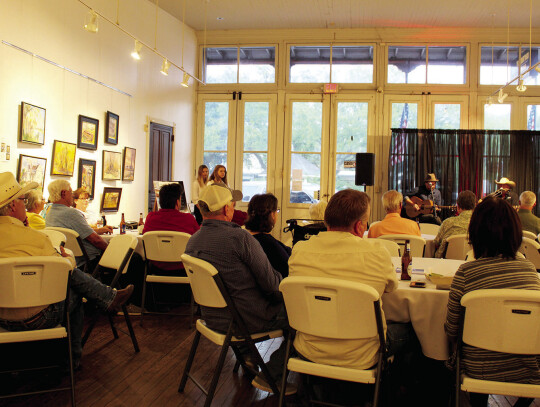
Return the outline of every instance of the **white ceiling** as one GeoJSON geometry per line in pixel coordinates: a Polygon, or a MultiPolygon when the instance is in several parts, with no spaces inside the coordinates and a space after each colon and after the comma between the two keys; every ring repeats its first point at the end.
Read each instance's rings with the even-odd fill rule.
{"type": "Polygon", "coordinates": [[[185,23],[195,30],[203,30],[205,23],[205,5],[207,10],[207,30],[267,29],[316,28],[337,28],[403,27],[410,28],[435,27],[495,27],[506,28],[510,17],[510,28],[528,28],[531,2],[533,6],[532,19],[533,28],[540,28],[540,0],[342,0],[159,0],[159,7],[182,21],[183,5],[185,1],[185,23]],[[509,3],[512,9],[508,13],[509,3]]]}

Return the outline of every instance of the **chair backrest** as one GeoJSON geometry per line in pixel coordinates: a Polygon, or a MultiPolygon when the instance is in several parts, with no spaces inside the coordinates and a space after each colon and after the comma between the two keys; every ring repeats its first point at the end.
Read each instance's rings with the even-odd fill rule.
{"type": "Polygon", "coordinates": [[[76,258],[77,257],[84,256],[87,262],[88,257],[84,248],[82,245],[82,241],[80,238],[79,234],[75,231],[71,229],[59,227],[47,227],[42,231],[52,230],[60,232],[66,237],[65,247],[71,250],[76,258]]]}
{"type": "Polygon", "coordinates": [[[438,234],[440,227],[439,225],[427,223],[419,223],[421,234],[425,234],[432,235],[436,236],[438,234]]]}
{"type": "MultiPolygon", "coordinates": [[[[322,277],[293,277],[286,278],[282,281],[279,288],[283,295],[290,326],[300,332],[325,338],[346,339],[370,338],[375,336],[379,333],[375,309],[378,309],[380,319],[380,305],[378,292],[372,287],[358,282],[322,277]]],[[[380,322],[382,331],[382,319],[380,322]]]]}
{"type": "Polygon", "coordinates": [[[181,262],[181,256],[184,252],[188,241],[191,235],[182,232],[170,231],[151,231],[144,234],[142,238],[145,252],[145,259],[150,260],[168,262],[181,262]]]}
{"type": "Polygon", "coordinates": [[[468,239],[466,234],[459,234],[451,236],[447,239],[447,245],[445,254],[444,258],[449,259],[466,260],[468,251],[472,249],[471,245],[468,243],[468,239]]]}
{"type": "Polygon", "coordinates": [[[412,257],[423,257],[426,243],[425,239],[421,237],[412,235],[400,234],[389,234],[377,237],[380,239],[392,240],[400,246],[400,252],[402,247],[404,248],[406,239],[410,241],[410,248],[412,257]]]}
{"type": "Polygon", "coordinates": [[[202,306],[217,308],[223,308],[227,307],[227,303],[224,298],[218,286],[214,277],[218,275],[217,269],[209,263],[205,261],[186,254],[182,254],[181,259],[186,270],[187,275],[189,279],[194,299],[196,303],[202,306]]]}
{"type": "Polygon", "coordinates": [[[399,245],[395,242],[391,240],[381,239],[379,239],[379,241],[387,250],[390,254],[391,257],[401,257],[400,249],[399,245]]]}
{"type": "Polygon", "coordinates": [[[523,230],[523,237],[526,237],[530,239],[535,240],[537,239],[537,237],[534,233],[529,231],[523,230]]]}
{"type": "Polygon", "coordinates": [[[522,243],[518,251],[522,253],[525,257],[527,259],[534,265],[537,270],[540,269],[540,244],[535,241],[535,240],[527,238],[528,237],[523,237],[522,243]]]}
{"type": "Polygon", "coordinates": [[[27,257],[16,257],[0,259],[0,308],[21,308],[48,305],[61,301],[66,298],[69,273],[73,268],[69,260],[54,256],[31,256],[27,257]]]}
{"type": "Polygon", "coordinates": [[[56,247],[64,246],[66,242],[67,238],[66,237],[63,233],[56,230],[48,229],[43,229],[39,231],[47,235],[49,238],[53,246],[56,247]]]}
{"type": "Polygon", "coordinates": [[[540,290],[510,289],[487,289],[469,292],[462,297],[461,304],[466,308],[463,329],[463,342],[472,346],[493,351],[516,354],[540,355],[540,290]]]}
{"type": "Polygon", "coordinates": [[[130,234],[116,235],[111,239],[99,262],[99,266],[113,269],[125,271],[125,267],[138,243],[137,237],[130,234]]]}
{"type": "Polygon", "coordinates": [[[468,261],[472,261],[476,259],[474,255],[474,250],[470,249],[466,254],[466,256],[465,261],[470,262],[468,261]]]}

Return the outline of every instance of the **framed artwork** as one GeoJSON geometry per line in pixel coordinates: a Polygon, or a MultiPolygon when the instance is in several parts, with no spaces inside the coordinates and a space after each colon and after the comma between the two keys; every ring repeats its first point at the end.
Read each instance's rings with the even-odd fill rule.
{"type": "Polygon", "coordinates": [[[78,140],[77,147],[85,149],[96,150],[97,148],[97,143],[99,124],[99,120],[84,116],[79,114],[78,136],[78,140]]]}
{"type": "Polygon", "coordinates": [[[119,209],[120,200],[122,192],[122,188],[110,187],[104,187],[101,203],[100,212],[117,212],[119,209]]]}
{"type": "Polygon", "coordinates": [[[43,145],[45,138],[45,129],[46,109],[23,102],[21,102],[21,112],[20,135],[19,141],[23,142],[43,145]]]}
{"type": "Polygon", "coordinates": [[[19,158],[19,162],[17,174],[17,179],[19,183],[22,187],[31,182],[37,182],[42,191],[43,191],[46,166],[47,159],[45,158],[36,157],[20,154],[19,158]]]}
{"type": "Polygon", "coordinates": [[[54,142],[53,149],[51,171],[51,175],[60,175],[71,176],[73,175],[75,160],[76,148],[76,144],[55,140],[54,142]]]}
{"type": "Polygon", "coordinates": [[[119,115],[113,113],[107,110],[106,118],[105,141],[107,143],[117,145],[118,143],[119,117],[119,115]]]}
{"type": "Polygon", "coordinates": [[[78,185],[78,188],[85,187],[89,195],[89,199],[94,199],[95,178],[96,172],[96,161],[92,160],[83,159],[79,159],[78,185]]]}
{"type": "Polygon", "coordinates": [[[130,181],[134,180],[135,163],[136,153],[136,149],[127,147],[125,147],[124,149],[123,172],[122,170],[123,176],[123,180],[130,181]]]}
{"type": "Polygon", "coordinates": [[[122,160],[122,153],[118,152],[103,150],[103,157],[102,180],[121,180],[122,160]]]}

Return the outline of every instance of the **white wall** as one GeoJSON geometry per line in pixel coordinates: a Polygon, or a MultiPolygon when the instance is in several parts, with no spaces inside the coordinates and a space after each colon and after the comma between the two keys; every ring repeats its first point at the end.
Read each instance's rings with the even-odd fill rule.
{"type": "MultiPolygon", "coordinates": [[[[119,224],[120,212],[125,212],[126,220],[137,220],[139,212],[146,212],[148,153],[148,119],[175,126],[173,179],[182,180],[189,186],[193,176],[192,148],[195,104],[195,87],[184,88],[180,86],[182,72],[171,66],[168,77],[160,74],[161,58],[143,47],[141,60],[136,62],[130,56],[135,41],[109,23],[100,18],[98,34],[92,34],[82,29],[87,9],[76,0],[1,0],[0,5],[0,40],[5,41],[132,95],[128,96],[41,60],[0,42],[0,141],[10,144],[11,156],[9,161],[0,161],[0,172],[9,171],[16,175],[19,154],[47,158],[45,185],[57,178],[67,178],[75,190],[77,186],[78,166],[80,157],[97,161],[95,198],[88,209],[98,213],[104,186],[123,187],[119,213],[108,215],[111,224],[119,224]],[[50,176],[53,141],[59,140],[77,144],[78,118],[79,114],[99,119],[98,151],[77,149],[73,177],[50,176]],[[102,181],[102,150],[122,152],[125,146],[137,149],[135,181],[102,181]],[[20,115],[20,105],[22,101],[46,108],[45,146],[18,142],[20,115]],[[108,110],[119,115],[119,145],[104,144],[105,116],[108,110]]],[[[120,0],[119,25],[153,48],[155,39],[155,5],[146,0],[120,0]]],[[[157,49],[178,65],[182,64],[182,23],[160,9],[158,16],[157,49]]],[[[191,73],[195,73],[196,53],[196,40],[194,31],[187,26],[185,30],[184,68],[191,73]]],[[[88,0],[89,6],[116,22],[116,1],[88,0]]]]}

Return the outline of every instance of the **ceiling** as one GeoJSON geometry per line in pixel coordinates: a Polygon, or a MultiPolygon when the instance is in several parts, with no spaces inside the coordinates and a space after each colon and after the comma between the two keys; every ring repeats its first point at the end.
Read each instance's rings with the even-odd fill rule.
{"type": "Polygon", "coordinates": [[[188,26],[196,30],[204,30],[205,22],[205,5],[207,14],[207,30],[278,29],[327,28],[334,29],[384,27],[418,28],[427,27],[493,27],[506,28],[510,18],[510,28],[529,28],[529,23],[531,2],[537,7],[532,12],[533,29],[540,27],[540,0],[452,0],[448,1],[432,0],[158,0],[159,7],[182,21],[184,1],[185,1],[185,21],[188,26]],[[509,3],[512,7],[509,13],[509,3]]]}

